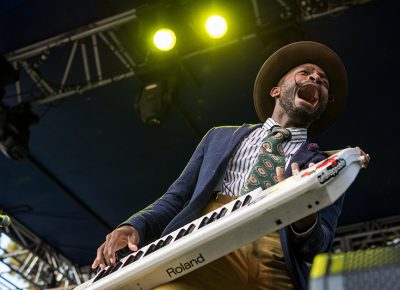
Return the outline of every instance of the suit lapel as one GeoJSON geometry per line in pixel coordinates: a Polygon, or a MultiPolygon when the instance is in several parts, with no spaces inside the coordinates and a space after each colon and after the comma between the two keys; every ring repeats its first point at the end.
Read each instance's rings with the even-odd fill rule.
{"type": "Polygon", "coordinates": [[[226,168],[227,165],[234,152],[237,148],[243,139],[253,131],[258,128],[262,126],[262,124],[248,125],[250,124],[244,124],[234,132],[230,138],[228,145],[222,149],[224,151],[217,163],[219,168],[226,168]]]}

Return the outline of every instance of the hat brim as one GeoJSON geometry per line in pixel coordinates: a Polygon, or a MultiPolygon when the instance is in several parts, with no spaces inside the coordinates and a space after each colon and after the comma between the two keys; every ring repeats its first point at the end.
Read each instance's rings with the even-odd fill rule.
{"type": "Polygon", "coordinates": [[[272,115],[275,104],[275,99],[270,96],[271,89],[276,86],[281,78],[289,71],[295,67],[307,63],[311,63],[317,65],[324,71],[328,78],[330,83],[329,93],[334,96],[334,102],[329,103],[325,111],[320,118],[320,119],[312,123],[308,129],[309,135],[319,135],[332,125],[337,119],[343,109],[347,95],[348,86],[346,70],[340,58],[333,50],[322,44],[311,41],[301,41],[289,44],[279,49],[270,56],[263,64],[256,78],[254,86],[254,104],[259,119],[263,122],[272,115]]]}

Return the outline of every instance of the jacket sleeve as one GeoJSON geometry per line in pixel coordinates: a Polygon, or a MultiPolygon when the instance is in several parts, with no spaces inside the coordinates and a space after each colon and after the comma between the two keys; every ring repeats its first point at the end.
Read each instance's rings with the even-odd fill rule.
{"type": "MultiPolygon", "coordinates": [[[[297,254],[301,258],[305,261],[311,263],[314,257],[318,254],[324,252],[328,252],[331,248],[335,233],[338,219],[341,213],[344,198],[343,194],[338,200],[331,205],[319,211],[316,225],[310,233],[304,236],[298,236],[294,234],[288,226],[287,228],[288,236],[297,254]]],[[[320,155],[309,162],[317,163],[325,158],[327,156],[320,155]]],[[[304,167],[308,167],[308,164],[304,167]]]]}
{"type": "Polygon", "coordinates": [[[208,136],[209,136],[213,129],[211,129],[204,137],[197,147],[184,170],[178,178],[169,188],[166,193],[146,208],[133,215],[119,226],[127,225],[131,225],[138,231],[140,240],[139,246],[146,244],[160,237],[161,233],[171,220],[180,212],[191,197],[197,182],[204,155],[204,149],[206,145],[208,136]]]}

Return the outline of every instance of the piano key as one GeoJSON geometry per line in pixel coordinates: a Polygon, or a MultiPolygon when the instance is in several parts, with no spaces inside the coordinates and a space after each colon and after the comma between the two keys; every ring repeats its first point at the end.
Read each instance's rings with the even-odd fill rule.
{"type": "Polygon", "coordinates": [[[124,261],[126,262],[124,262],[122,267],[126,267],[124,266],[128,265],[134,260],[135,256],[136,255],[132,254],[124,261]]]}
{"type": "Polygon", "coordinates": [[[192,231],[193,233],[193,231],[196,227],[196,225],[195,224],[191,224],[188,228],[186,232],[184,234],[185,236],[191,233],[192,231]]]}
{"type": "Polygon", "coordinates": [[[228,211],[227,208],[223,207],[219,213],[218,214],[217,219],[219,219],[223,217],[227,212],[228,211]]]}
{"type": "Polygon", "coordinates": [[[239,209],[242,203],[240,200],[237,200],[234,204],[233,209],[232,207],[232,212],[238,209],[238,207],[239,209]]]}
{"type": "Polygon", "coordinates": [[[198,228],[200,228],[204,226],[208,223],[208,219],[209,219],[207,216],[205,217],[201,220],[200,226],[199,224],[198,228]]]}
{"type": "Polygon", "coordinates": [[[134,253],[130,255],[124,263],[123,262],[122,268],[132,263],[137,260],[142,256],[144,252],[140,250],[140,251],[134,253]]]}
{"type": "Polygon", "coordinates": [[[210,216],[208,221],[207,224],[209,224],[213,222],[217,219],[217,215],[219,215],[215,212],[213,212],[211,216],[210,216]]]}
{"type": "Polygon", "coordinates": [[[106,271],[105,267],[104,269],[101,269],[97,274],[93,280],[93,283],[99,280],[104,277],[104,274],[106,271]]]}
{"type": "Polygon", "coordinates": [[[165,242],[164,239],[160,239],[162,240],[159,240],[155,246],[154,252],[155,251],[163,247],[165,242]]]}
{"type": "Polygon", "coordinates": [[[116,271],[121,267],[123,263],[120,261],[118,261],[113,267],[110,273],[110,274],[116,271]]]}
{"type": "Polygon", "coordinates": [[[167,238],[166,238],[163,246],[167,246],[173,239],[173,236],[172,235],[168,235],[167,238]]]}
{"type": "Polygon", "coordinates": [[[178,233],[175,239],[175,241],[181,239],[179,238],[183,237],[186,231],[186,229],[181,229],[178,233]]]}
{"type": "Polygon", "coordinates": [[[155,251],[156,249],[156,244],[151,244],[148,248],[144,255],[145,256],[146,256],[151,253],[155,251]]]}
{"type": "Polygon", "coordinates": [[[98,278],[101,279],[107,276],[111,273],[114,266],[108,266],[108,268],[106,268],[102,276],[103,277],[98,278]]]}
{"type": "Polygon", "coordinates": [[[141,258],[143,256],[144,252],[142,251],[138,251],[134,257],[134,258],[132,262],[134,262],[141,258]]]}
{"type": "Polygon", "coordinates": [[[246,205],[251,201],[252,197],[251,195],[247,195],[244,200],[242,206],[242,207],[246,205]]]}

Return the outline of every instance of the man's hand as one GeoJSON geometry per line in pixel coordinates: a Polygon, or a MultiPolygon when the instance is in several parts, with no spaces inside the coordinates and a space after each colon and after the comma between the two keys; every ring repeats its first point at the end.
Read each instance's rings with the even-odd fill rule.
{"type": "MultiPolygon", "coordinates": [[[[304,233],[314,225],[318,216],[318,213],[314,213],[301,219],[296,222],[295,221],[292,225],[293,230],[294,230],[299,233],[304,233]]],[[[276,173],[278,181],[278,182],[282,182],[285,179],[284,174],[284,170],[281,166],[276,168],[276,173]]],[[[300,168],[299,170],[299,165],[296,163],[292,163],[291,166],[292,171],[292,175],[294,175],[299,174],[300,168]]],[[[316,164],[310,163],[309,166],[310,167],[316,164]]]]}
{"type": "Polygon", "coordinates": [[[356,148],[360,151],[360,155],[363,157],[361,161],[361,168],[367,168],[368,165],[370,161],[370,157],[368,153],[367,155],[361,148],[357,147],[356,148]]]}
{"type": "Polygon", "coordinates": [[[98,266],[102,269],[109,265],[114,265],[116,261],[115,252],[127,246],[133,252],[138,250],[137,244],[139,243],[139,236],[137,231],[134,227],[130,226],[123,226],[116,229],[106,236],[106,240],[97,250],[97,255],[91,267],[94,269],[98,266]]]}

